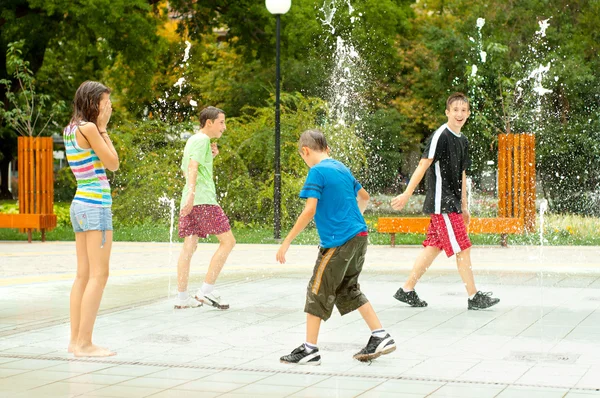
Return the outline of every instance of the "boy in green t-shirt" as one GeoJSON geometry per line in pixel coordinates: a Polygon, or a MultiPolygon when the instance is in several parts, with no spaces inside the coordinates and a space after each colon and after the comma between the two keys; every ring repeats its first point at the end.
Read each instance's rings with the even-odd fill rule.
{"type": "Polygon", "coordinates": [[[202,110],[200,114],[200,131],[188,139],[184,151],[181,168],[186,178],[186,183],[182,194],[179,224],[179,237],[184,239],[184,245],[178,261],[178,296],[175,303],[175,309],[198,307],[204,303],[222,309],[228,309],[229,305],[214,291],[214,284],[228,256],[236,243],[230,227],[229,220],[216,200],[216,193],[213,177],[213,158],[219,153],[216,144],[210,144],[210,138],[220,138],[226,128],[225,123],[225,113],[220,109],[211,106],[202,110]],[[220,244],[212,258],[204,282],[193,298],[187,291],[191,259],[196,249],[199,237],[205,238],[209,235],[216,235],[220,244]]]}

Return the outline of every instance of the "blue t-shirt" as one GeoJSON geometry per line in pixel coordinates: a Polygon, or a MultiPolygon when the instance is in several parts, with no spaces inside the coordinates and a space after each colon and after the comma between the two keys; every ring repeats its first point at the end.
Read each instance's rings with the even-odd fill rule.
{"type": "Polygon", "coordinates": [[[325,159],[311,168],[299,196],[304,199],[313,198],[318,199],[315,217],[315,221],[320,239],[320,247],[329,248],[341,246],[359,233],[367,231],[367,227],[357,203],[357,193],[363,186],[356,180],[349,169],[340,162],[333,159],[325,159]]]}

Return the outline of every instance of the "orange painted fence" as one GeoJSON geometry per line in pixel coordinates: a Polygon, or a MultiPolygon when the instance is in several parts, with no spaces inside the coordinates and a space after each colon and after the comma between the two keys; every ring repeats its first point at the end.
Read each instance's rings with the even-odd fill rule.
{"type": "MultiPolygon", "coordinates": [[[[498,140],[498,218],[472,218],[469,227],[469,233],[486,233],[502,235],[501,245],[505,246],[507,234],[520,234],[525,231],[532,232],[535,227],[536,212],[535,205],[535,136],[531,134],[500,134],[498,140]]],[[[424,217],[380,217],[378,221],[377,232],[391,234],[391,245],[395,247],[395,233],[426,233],[430,218],[424,217]]]]}
{"type": "Polygon", "coordinates": [[[27,232],[29,242],[32,242],[32,230],[42,230],[42,241],[45,241],[45,232],[56,227],[57,219],[53,211],[53,197],[54,193],[53,184],[53,142],[51,137],[18,137],[18,190],[19,214],[0,214],[0,228],[19,228],[21,232],[27,232]]]}

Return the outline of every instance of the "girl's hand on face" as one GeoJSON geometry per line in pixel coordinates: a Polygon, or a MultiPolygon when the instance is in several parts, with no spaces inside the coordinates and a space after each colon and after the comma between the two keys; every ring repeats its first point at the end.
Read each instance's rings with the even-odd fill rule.
{"type": "Polygon", "coordinates": [[[101,132],[105,132],[111,116],[112,114],[112,104],[107,94],[107,96],[105,99],[101,100],[99,108],[99,114],[97,122],[98,127],[101,132]]]}

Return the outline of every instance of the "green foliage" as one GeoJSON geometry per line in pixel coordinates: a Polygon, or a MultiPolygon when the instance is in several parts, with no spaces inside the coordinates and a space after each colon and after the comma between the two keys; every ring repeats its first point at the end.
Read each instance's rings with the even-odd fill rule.
{"type": "Polygon", "coordinates": [[[71,167],[64,167],[55,173],[54,190],[54,200],[57,202],[64,202],[71,201],[75,195],[77,188],[77,183],[74,175],[70,168],[71,167]]]}
{"type": "Polygon", "coordinates": [[[485,168],[486,161],[497,159],[497,134],[505,132],[534,132],[537,137],[537,164],[542,187],[556,210],[591,214],[596,212],[600,168],[596,165],[600,150],[595,143],[599,110],[600,80],[595,72],[600,66],[600,58],[592,48],[596,48],[599,35],[593,21],[600,11],[599,1],[580,0],[557,2],[532,0],[513,2],[497,0],[489,2],[466,2],[459,0],[433,0],[414,4],[415,18],[410,33],[400,43],[403,61],[400,65],[398,96],[393,102],[408,119],[409,128],[426,136],[438,125],[445,121],[443,114],[445,97],[453,91],[463,91],[471,97],[472,115],[463,131],[469,139],[473,162],[471,173],[476,176],[485,168]],[[541,97],[533,91],[535,79],[528,79],[532,71],[541,65],[550,65],[550,71],[539,84],[552,91],[541,97]],[[535,33],[540,30],[539,22],[549,18],[550,25],[544,37],[535,33]],[[479,36],[477,18],[486,19],[481,32],[481,48],[478,48],[479,36]],[[480,50],[487,52],[486,62],[481,59],[480,50]]]}
{"type": "Polygon", "coordinates": [[[184,145],[183,141],[179,138],[186,126],[171,127],[158,121],[140,121],[140,122],[124,124],[113,130],[112,138],[120,158],[120,169],[109,177],[113,194],[113,211],[116,219],[125,224],[133,225],[148,221],[152,221],[168,219],[170,210],[166,205],[160,203],[159,198],[164,197],[174,199],[177,207],[179,207],[180,193],[184,183],[182,174],[179,168],[184,145]]]}
{"type": "MultiPolygon", "coordinates": [[[[362,66],[369,79],[364,96],[369,107],[377,108],[389,98],[390,81],[395,77],[388,72],[399,62],[398,53],[394,46],[398,36],[405,33],[409,27],[409,19],[412,14],[409,0],[370,0],[352,3],[353,11],[351,15],[347,2],[340,0],[312,0],[294,2],[290,11],[281,17],[281,58],[283,90],[289,92],[301,92],[304,96],[325,98],[329,96],[330,74],[335,62],[336,39],[340,37],[360,50],[362,66]],[[331,33],[331,27],[323,22],[335,7],[332,19],[337,31],[331,33]]],[[[204,104],[221,104],[231,117],[239,115],[243,106],[249,104],[258,107],[268,104],[275,73],[275,19],[268,11],[263,3],[250,0],[175,0],[168,3],[178,15],[186,15],[181,20],[180,30],[193,44],[188,73],[172,73],[171,85],[183,75],[193,88],[195,98],[201,98],[204,104]],[[227,43],[217,43],[211,29],[222,29],[225,25],[228,29],[226,36],[227,43]]]]}
{"type": "MultiPolygon", "coordinates": [[[[325,0],[293,1],[291,10],[281,17],[282,87],[284,93],[282,121],[283,204],[286,223],[293,219],[303,204],[296,196],[307,169],[296,154],[295,141],[304,128],[319,127],[327,132],[336,157],[355,168],[356,174],[372,193],[398,190],[398,173],[409,174],[407,158],[434,129],[446,121],[443,102],[452,91],[465,91],[472,99],[472,115],[463,131],[469,137],[474,164],[471,173],[476,177],[497,154],[496,135],[502,132],[535,132],[537,137],[537,165],[544,193],[555,210],[583,213],[595,212],[600,178],[598,131],[600,85],[597,18],[600,13],[598,0],[549,1],[545,0],[503,1],[430,0],[417,2],[406,0],[325,0]],[[361,98],[360,121],[343,129],[326,124],[328,100],[337,36],[352,44],[360,53],[367,84],[361,98]],[[533,68],[551,62],[551,70],[541,85],[553,91],[540,98],[532,93],[533,80],[524,80],[533,68]],[[536,35],[539,21],[550,18],[546,39],[536,35]],[[335,6],[334,31],[323,20],[335,6]],[[477,18],[485,18],[479,49],[477,18]],[[487,52],[487,60],[482,62],[479,50],[487,52]],[[355,10],[349,15],[349,2],[355,10]]],[[[12,118],[26,116],[28,89],[36,93],[35,108],[41,111],[35,134],[39,133],[51,112],[68,121],[68,109],[58,109],[59,101],[70,101],[78,85],[85,79],[101,80],[112,88],[114,137],[122,158],[121,170],[112,176],[116,217],[133,224],[163,218],[167,209],[157,201],[164,194],[178,201],[183,182],[179,168],[182,143],[175,128],[192,129],[184,123],[194,122],[198,109],[211,104],[227,111],[229,130],[220,141],[221,153],[214,163],[220,200],[233,219],[249,223],[271,222],[273,183],[273,100],[275,68],[275,20],[263,3],[250,0],[84,0],[75,3],[62,0],[10,0],[0,12],[0,78],[8,90],[0,90],[0,160],[5,173],[17,147],[12,118]],[[183,64],[184,39],[191,43],[190,59],[183,64]],[[147,109],[147,118],[162,120],[137,122],[147,109]],[[182,76],[187,84],[173,87],[182,76]],[[179,38],[173,29],[179,23],[179,38]]],[[[57,174],[57,197],[67,196],[74,187],[70,174],[62,171],[57,174]]],[[[49,123],[47,132],[59,131],[59,124],[49,123]]]]}
{"type": "Polygon", "coordinates": [[[549,205],[552,212],[577,214],[600,217],[600,114],[583,116],[576,120],[571,119],[568,124],[563,125],[557,120],[547,128],[538,138],[538,147],[537,156],[539,160],[538,170],[544,182],[544,194],[550,201],[549,205]]]}
{"type": "Polygon", "coordinates": [[[72,229],[72,224],[70,218],[70,204],[68,201],[67,203],[63,202],[59,202],[54,204],[54,213],[57,217],[57,227],[71,227],[72,229]]]}
{"type": "MultiPolygon", "coordinates": [[[[215,160],[214,170],[217,189],[220,203],[230,218],[248,223],[269,223],[273,218],[274,140],[274,113],[272,107],[256,108],[247,107],[242,116],[228,120],[228,130],[219,141],[220,154],[215,160]]],[[[356,134],[353,128],[342,128],[324,124],[323,116],[326,112],[326,104],[321,100],[313,98],[306,98],[299,94],[285,94],[282,98],[281,124],[282,219],[285,224],[293,223],[305,204],[298,196],[308,170],[298,153],[297,141],[302,132],[311,128],[320,128],[327,135],[333,157],[345,163],[359,177],[365,166],[366,158],[363,142],[356,134]]]]}
{"type": "MultiPolygon", "coordinates": [[[[176,129],[157,121],[145,121],[132,124],[123,125],[112,135],[121,160],[120,169],[110,178],[114,196],[113,209],[117,221],[129,225],[168,219],[168,208],[158,202],[162,196],[174,199],[178,210],[184,181],[180,168],[182,152],[185,142],[179,139],[179,134],[184,130],[192,131],[191,126],[180,125],[176,129]]],[[[247,107],[241,116],[227,119],[227,130],[218,142],[220,152],[214,162],[214,172],[219,202],[232,221],[247,224],[266,224],[273,218],[274,141],[274,113],[272,107],[251,108],[247,107]]],[[[295,95],[285,94],[282,98],[281,127],[282,219],[285,224],[291,224],[303,208],[305,202],[297,197],[308,170],[298,153],[297,142],[302,131],[311,128],[320,128],[327,134],[332,150],[332,156],[343,161],[359,177],[366,165],[366,156],[363,142],[352,129],[324,125],[322,116],[326,111],[326,105],[322,100],[295,95]]]]}
{"type": "Polygon", "coordinates": [[[51,102],[49,95],[39,93],[36,89],[36,82],[32,71],[29,67],[29,62],[22,58],[24,44],[24,40],[9,44],[6,56],[6,66],[19,86],[13,89],[11,80],[5,79],[0,80],[0,85],[4,86],[4,95],[9,106],[4,102],[0,102],[0,121],[7,124],[23,136],[38,136],[42,134],[56,113],[60,112],[64,107],[64,101],[51,102]]]}
{"type": "Polygon", "coordinates": [[[411,136],[404,130],[408,128],[408,118],[392,107],[391,109],[381,109],[370,115],[361,121],[359,130],[366,143],[369,168],[369,172],[365,179],[365,188],[370,192],[401,192],[400,182],[397,177],[400,173],[407,153],[418,144],[420,136],[411,136]]]}

